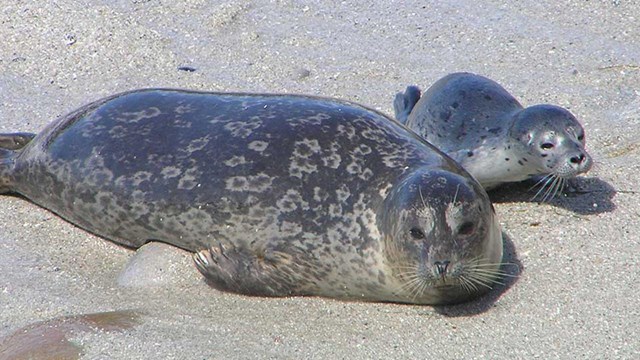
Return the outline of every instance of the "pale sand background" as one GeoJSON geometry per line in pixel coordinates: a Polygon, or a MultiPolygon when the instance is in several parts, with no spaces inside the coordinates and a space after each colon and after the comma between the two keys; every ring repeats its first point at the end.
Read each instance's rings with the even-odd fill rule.
{"type": "MultiPolygon", "coordinates": [[[[243,1],[77,0],[33,1],[5,0],[0,7],[0,131],[39,131],[50,121],[90,101],[115,92],[142,87],[170,87],[223,91],[306,93],[354,100],[391,114],[393,95],[411,83],[424,88],[451,71],[472,71],[495,79],[526,105],[545,102],[567,107],[583,122],[596,164],[582,184],[584,191],[559,198],[551,204],[530,203],[526,186],[514,186],[492,194],[502,223],[523,268],[520,279],[496,296],[474,304],[439,308],[368,303],[351,303],[315,298],[265,299],[221,293],[205,285],[185,254],[164,268],[166,286],[137,292],[116,287],[115,278],[133,253],[78,229],[20,198],[0,196],[0,337],[39,321],[70,315],[125,309],[144,309],[140,325],[123,332],[77,332],[69,337],[82,347],[87,359],[325,358],[530,359],[536,358],[623,359],[640,358],[640,185],[640,5],[635,1],[483,1],[481,6],[475,1],[380,1],[362,6],[339,1],[243,1]],[[177,71],[178,66],[193,66],[197,72],[177,71]]],[[[6,344],[0,358],[9,354],[6,344]]]]}

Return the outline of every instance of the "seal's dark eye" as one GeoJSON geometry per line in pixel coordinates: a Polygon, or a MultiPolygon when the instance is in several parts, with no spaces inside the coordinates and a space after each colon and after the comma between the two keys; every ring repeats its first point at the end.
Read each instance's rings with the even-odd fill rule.
{"type": "Polygon", "coordinates": [[[580,134],[577,138],[579,141],[583,141],[584,139],[584,134],[580,134]]]}
{"type": "Polygon", "coordinates": [[[425,238],[425,234],[424,233],[421,229],[414,227],[415,228],[411,228],[409,232],[412,237],[417,240],[423,239],[425,238]]]}
{"type": "Polygon", "coordinates": [[[540,145],[541,149],[548,150],[553,148],[554,146],[554,144],[550,143],[546,142],[548,143],[544,143],[540,145]]]}
{"type": "Polygon", "coordinates": [[[458,229],[458,234],[461,235],[466,236],[470,235],[474,232],[475,228],[475,224],[472,222],[464,222],[458,229]]]}

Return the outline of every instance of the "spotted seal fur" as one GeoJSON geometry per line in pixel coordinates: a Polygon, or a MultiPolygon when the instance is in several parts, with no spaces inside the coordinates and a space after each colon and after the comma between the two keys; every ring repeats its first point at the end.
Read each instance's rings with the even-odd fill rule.
{"type": "Polygon", "coordinates": [[[5,134],[0,137],[0,144],[8,144],[1,151],[0,191],[18,193],[88,231],[128,247],[138,248],[149,242],[164,242],[193,252],[197,267],[216,288],[245,294],[273,296],[314,295],[350,299],[427,304],[457,303],[477,297],[498,281],[502,250],[501,230],[486,192],[457,164],[398,123],[376,112],[348,102],[302,96],[210,93],[163,89],[150,89],[127,92],[96,101],[50,124],[31,141],[31,134],[5,134]]]}
{"type": "Polygon", "coordinates": [[[585,148],[585,131],[576,118],[566,109],[552,105],[537,105],[525,108],[499,84],[485,77],[469,73],[455,73],[446,76],[435,83],[421,96],[419,88],[410,85],[404,93],[397,94],[394,103],[396,118],[457,161],[477,179],[486,189],[491,189],[503,183],[521,181],[534,177],[540,177],[541,188],[537,195],[544,193],[544,198],[552,198],[564,185],[565,180],[588,171],[592,165],[592,160],[585,148]]]}

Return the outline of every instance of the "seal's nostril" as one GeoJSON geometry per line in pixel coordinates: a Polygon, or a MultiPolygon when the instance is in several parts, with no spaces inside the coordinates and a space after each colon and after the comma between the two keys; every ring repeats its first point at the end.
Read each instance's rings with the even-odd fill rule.
{"type": "Polygon", "coordinates": [[[585,155],[583,154],[578,155],[580,156],[575,156],[570,158],[570,162],[573,164],[579,164],[583,162],[585,158],[585,155]]]}
{"type": "Polygon", "coordinates": [[[448,261],[438,261],[434,262],[438,275],[444,276],[450,263],[450,261],[446,260],[448,261]]]}

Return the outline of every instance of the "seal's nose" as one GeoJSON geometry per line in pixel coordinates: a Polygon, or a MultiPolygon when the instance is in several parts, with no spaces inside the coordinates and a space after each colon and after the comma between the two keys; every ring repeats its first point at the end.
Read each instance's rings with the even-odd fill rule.
{"type": "Polygon", "coordinates": [[[583,173],[588,171],[592,165],[592,161],[590,157],[587,153],[583,152],[578,152],[573,156],[569,158],[569,165],[579,173],[583,173]]]}
{"type": "Polygon", "coordinates": [[[578,165],[582,163],[583,163],[586,158],[586,156],[582,153],[581,152],[578,156],[574,156],[570,158],[570,162],[573,164],[578,165]]]}
{"type": "Polygon", "coordinates": [[[437,274],[441,277],[443,281],[444,281],[448,266],[451,262],[447,260],[443,261],[438,261],[434,262],[436,269],[437,274]]]}

